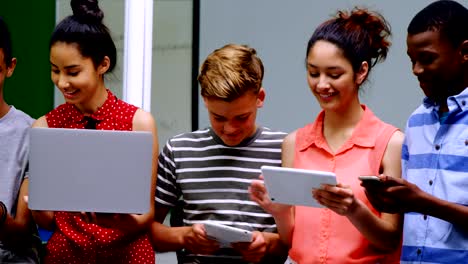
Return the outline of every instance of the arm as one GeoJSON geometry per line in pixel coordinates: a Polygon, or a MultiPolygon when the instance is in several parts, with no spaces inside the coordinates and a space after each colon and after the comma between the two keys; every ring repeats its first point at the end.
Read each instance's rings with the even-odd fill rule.
{"type": "MultiPolygon", "coordinates": [[[[277,225],[278,232],[282,242],[289,247],[291,246],[292,242],[292,235],[294,228],[294,221],[295,211],[294,206],[287,206],[282,210],[275,215],[274,214],[275,221],[277,225]]],[[[294,167],[294,153],[295,149],[296,137],[296,130],[290,134],[286,136],[283,142],[282,147],[282,167],[294,167]]]]}
{"type": "MultiPolygon", "coordinates": [[[[253,181],[249,189],[251,199],[256,202],[267,212],[271,214],[274,218],[277,226],[279,237],[282,243],[288,247],[291,247],[292,234],[294,227],[294,206],[284,205],[271,202],[263,182],[259,181],[253,181]]],[[[282,146],[282,167],[293,167],[296,132],[293,132],[284,139],[282,146]]]]}
{"type": "MultiPolygon", "coordinates": [[[[372,203],[374,207],[383,212],[396,213],[416,212],[422,214],[438,218],[451,223],[464,230],[468,231],[466,223],[468,220],[468,206],[453,203],[436,197],[422,190],[416,185],[406,180],[389,176],[381,175],[380,177],[384,187],[378,188],[374,186],[369,186],[362,184],[366,189],[366,195],[372,203]]],[[[405,175],[408,160],[402,158],[402,174],[405,175]]],[[[408,147],[405,142],[403,150],[403,157],[408,156],[408,147]]]]}
{"type": "Polygon", "coordinates": [[[166,207],[162,207],[158,206],[155,210],[155,221],[152,223],[150,235],[154,249],[159,252],[176,251],[184,248],[183,238],[185,234],[189,232],[189,227],[170,227],[163,224],[164,220],[170,208],[166,207]]]}
{"type": "Polygon", "coordinates": [[[13,217],[9,214],[7,214],[7,217],[4,223],[0,227],[0,241],[6,244],[14,245],[18,245],[26,241],[23,240],[29,238],[28,234],[31,234],[33,229],[33,223],[31,214],[23,197],[27,196],[28,186],[28,180],[27,178],[23,180],[20,188],[15,217],[13,217]]]}
{"type": "MultiPolygon", "coordinates": [[[[54,212],[52,211],[36,211],[32,210],[31,212],[35,222],[39,226],[44,229],[49,230],[53,230],[55,227],[54,212]]],[[[45,116],[42,116],[33,123],[32,127],[42,127],[47,128],[48,126],[45,116]]]]}
{"type": "MultiPolygon", "coordinates": [[[[207,238],[202,224],[195,224],[192,226],[184,226],[170,227],[163,224],[164,221],[170,209],[174,207],[179,202],[178,200],[181,195],[181,191],[177,183],[177,175],[176,170],[177,164],[172,153],[171,140],[169,140],[159,156],[158,169],[158,181],[156,182],[155,209],[155,218],[151,225],[150,234],[150,239],[154,249],[160,252],[171,251],[175,251],[183,249],[188,249],[194,253],[209,254],[213,252],[219,248],[218,243],[207,238]]],[[[183,215],[176,214],[171,217],[177,216],[176,222],[182,222],[183,215]]]]}
{"type": "MultiPolygon", "coordinates": [[[[155,121],[151,114],[142,110],[143,109],[138,109],[134,116],[133,121],[133,131],[148,131],[152,133],[153,139],[152,168],[152,177],[151,186],[156,186],[156,179],[158,159],[158,151],[159,149],[157,135],[157,130],[155,121]]],[[[148,213],[141,215],[132,215],[134,220],[134,228],[136,233],[144,230],[148,228],[153,221],[154,217],[154,200],[155,192],[154,188],[151,188],[150,198],[149,200],[150,206],[150,210],[148,213]]]]}
{"type": "Polygon", "coordinates": [[[403,179],[386,176],[381,176],[381,178],[387,186],[384,193],[379,195],[375,193],[376,190],[368,188],[367,195],[375,206],[382,211],[391,212],[398,212],[402,213],[407,212],[416,212],[422,214],[429,215],[446,221],[458,226],[458,227],[468,231],[466,224],[468,220],[468,206],[456,204],[445,200],[440,199],[421,190],[418,186],[403,179]]]}
{"type": "MultiPolygon", "coordinates": [[[[339,184],[336,186],[325,186],[323,191],[318,190],[314,191],[314,195],[320,203],[326,206],[339,214],[346,216],[361,233],[375,246],[383,250],[393,251],[399,247],[401,239],[402,221],[401,215],[382,213],[380,218],[373,213],[363,202],[355,198],[353,192],[349,187],[339,184]]],[[[382,162],[383,173],[387,175],[393,175],[396,177],[401,177],[401,148],[403,140],[403,134],[398,131],[393,134],[387,146],[382,162]]]]}
{"type": "Polygon", "coordinates": [[[419,206],[415,206],[412,211],[428,215],[444,220],[464,229],[466,231],[468,231],[468,228],[466,224],[468,221],[468,206],[452,203],[438,198],[420,190],[418,191],[415,190],[415,194],[419,196],[419,198],[414,200],[420,200],[420,202],[415,204],[419,204],[419,206]]]}
{"type": "MultiPolygon", "coordinates": [[[[365,208],[368,213],[363,210],[361,213],[357,213],[351,221],[363,234],[367,238],[378,247],[385,249],[394,250],[400,246],[401,242],[403,220],[401,215],[397,214],[382,213],[380,218],[373,214],[366,206],[365,208]]],[[[401,153],[404,134],[397,130],[390,139],[382,161],[383,175],[391,175],[398,178],[401,178],[401,153]]]]}

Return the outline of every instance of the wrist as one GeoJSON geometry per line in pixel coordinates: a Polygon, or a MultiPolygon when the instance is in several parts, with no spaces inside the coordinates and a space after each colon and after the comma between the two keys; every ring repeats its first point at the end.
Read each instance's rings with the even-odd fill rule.
{"type": "Polygon", "coordinates": [[[351,204],[347,214],[348,217],[352,217],[358,215],[359,215],[364,211],[360,210],[363,208],[367,208],[367,207],[363,202],[358,199],[354,197],[354,200],[352,204],[351,204]]]}
{"type": "Polygon", "coordinates": [[[271,215],[277,220],[287,217],[292,213],[292,210],[293,206],[289,205],[279,205],[277,209],[271,212],[271,215]]]}
{"type": "Polygon", "coordinates": [[[429,214],[430,210],[434,209],[437,205],[438,204],[432,201],[432,196],[425,192],[421,192],[419,196],[419,199],[416,199],[409,211],[412,212],[416,212],[422,214],[429,214]]]}
{"type": "MultiPolygon", "coordinates": [[[[186,226],[182,227],[176,227],[174,228],[179,228],[183,230],[181,236],[179,236],[178,243],[180,248],[184,248],[186,247],[188,238],[191,236],[192,231],[192,227],[190,226],[186,226]]],[[[172,226],[171,228],[173,228],[172,226]]]]}
{"type": "Polygon", "coordinates": [[[265,241],[266,245],[266,252],[267,254],[273,252],[275,252],[273,244],[274,243],[275,235],[277,239],[279,239],[279,235],[275,233],[265,232],[260,232],[262,235],[265,241]]]}

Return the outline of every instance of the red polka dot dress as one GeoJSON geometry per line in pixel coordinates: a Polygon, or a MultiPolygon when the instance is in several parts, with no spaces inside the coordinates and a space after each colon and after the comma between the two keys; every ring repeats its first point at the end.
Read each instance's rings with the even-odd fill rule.
{"type": "MultiPolygon", "coordinates": [[[[46,245],[45,264],[66,263],[89,264],[146,263],[155,263],[155,254],[146,234],[136,237],[130,237],[120,230],[101,227],[95,224],[85,222],[79,213],[67,212],[54,212],[56,229],[46,245]]],[[[133,117],[138,108],[115,97],[109,90],[106,102],[90,116],[98,121],[95,129],[108,130],[132,130],[132,123],[133,117]]],[[[45,115],[49,127],[62,128],[84,128],[87,122],[83,115],[74,105],[65,103],[45,115]]]]}

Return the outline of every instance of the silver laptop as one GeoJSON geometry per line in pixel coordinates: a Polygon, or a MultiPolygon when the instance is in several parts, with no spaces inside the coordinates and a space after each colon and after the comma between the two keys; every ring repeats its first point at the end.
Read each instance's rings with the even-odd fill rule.
{"type": "Polygon", "coordinates": [[[152,134],[148,132],[47,128],[31,128],[30,132],[29,179],[29,208],[35,210],[69,211],[74,212],[134,213],[143,214],[149,211],[151,196],[152,146],[152,134]]]}

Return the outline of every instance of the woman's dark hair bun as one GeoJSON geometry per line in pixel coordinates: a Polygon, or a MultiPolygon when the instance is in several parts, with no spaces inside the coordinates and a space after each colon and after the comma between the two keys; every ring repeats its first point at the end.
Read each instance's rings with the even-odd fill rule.
{"type": "Polygon", "coordinates": [[[71,7],[73,11],[73,16],[74,16],[79,20],[86,23],[102,23],[102,22],[104,15],[103,11],[99,8],[98,4],[98,0],[71,0],[71,7]]]}

